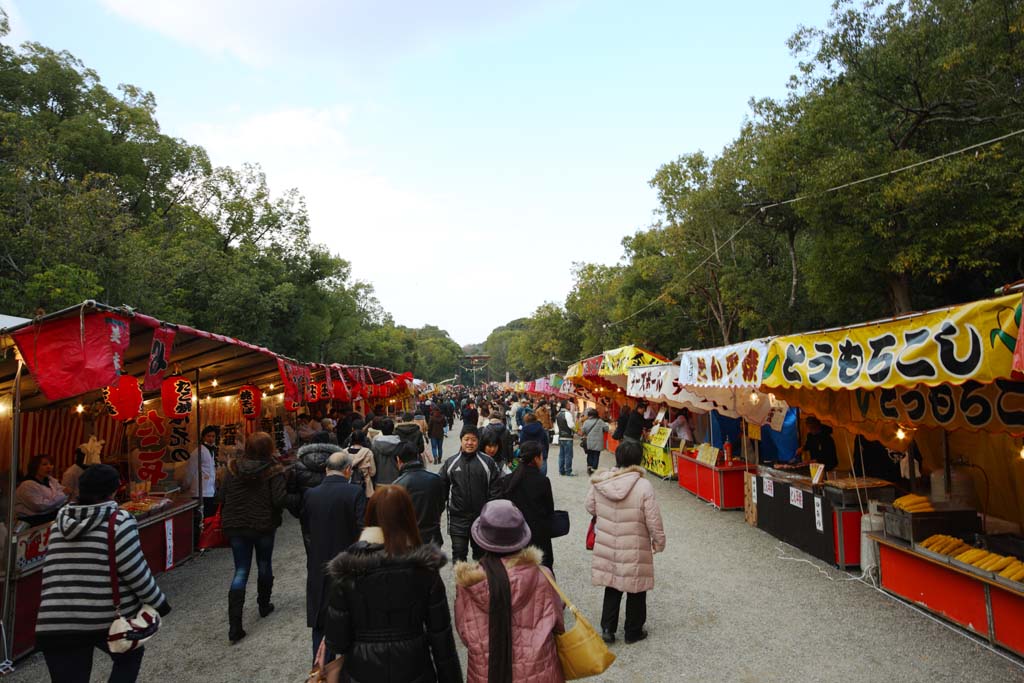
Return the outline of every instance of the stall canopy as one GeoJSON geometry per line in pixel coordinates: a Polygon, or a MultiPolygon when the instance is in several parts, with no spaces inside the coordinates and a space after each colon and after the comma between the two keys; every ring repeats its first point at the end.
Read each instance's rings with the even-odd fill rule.
{"type": "Polygon", "coordinates": [[[965,459],[973,476],[976,468],[985,474],[973,478],[984,511],[1019,523],[1024,521],[1024,448],[1019,437],[1024,436],[1024,382],[1013,361],[1023,353],[1020,341],[1021,295],[1017,294],[842,328],[772,339],[762,373],[764,388],[834,427],[878,441],[893,450],[905,451],[912,439],[923,455],[926,470],[941,468],[945,448],[955,460],[965,459]]]}
{"type": "Polygon", "coordinates": [[[676,408],[685,408],[698,413],[705,413],[715,409],[715,404],[690,391],[681,384],[678,377],[679,369],[674,363],[661,365],[631,368],[629,372],[626,392],[628,396],[657,403],[664,403],[676,408]]]}
{"type": "Polygon", "coordinates": [[[712,409],[725,416],[735,418],[740,417],[756,425],[772,424],[777,429],[781,428],[781,422],[788,407],[784,402],[761,390],[761,379],[770,339],[760,339],[709,349],[682,352],[681,356],[677,379],[681,389],[697,397],[706,410],[712,409]]]}
{"type": "Polygon", "coordinates": [[[600,355],[591,357],[573,364],[567,371],[565,378],[568,387],[563,386],[563,391],[577,391],[581,388],[591,395],[612,392],[623,392],[628,385],[630,369],[668,363],[668,359],[639,347],[630,345],[607,351],[600,355]]]}

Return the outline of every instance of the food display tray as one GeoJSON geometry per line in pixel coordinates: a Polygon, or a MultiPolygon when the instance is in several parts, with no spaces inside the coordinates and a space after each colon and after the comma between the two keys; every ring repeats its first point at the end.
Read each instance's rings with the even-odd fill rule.
{"type": "Polygon", "coordinates": [[[952,560],[951,556],[938,553],[926,548],[921,544],[915,542],[914,547],[915,551],[934,560],[942,563],[949,564],[952,560]]]}
{"type": "Polygon", "coordinates": [[[951,557],[950,564],[959,569],[969,572],[986,579],[993,579],[996,575],[992,572],[983,570],[977,567],[955,559],[951,557]]]}

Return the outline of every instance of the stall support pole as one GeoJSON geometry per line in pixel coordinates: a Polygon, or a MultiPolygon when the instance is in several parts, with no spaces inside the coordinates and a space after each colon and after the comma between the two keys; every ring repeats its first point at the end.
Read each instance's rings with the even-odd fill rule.
{"type": "Polygon", "coordinates": [[[13,620],[15,612],[14,607],[14,574],[17,552],[16,536],[14,530],[15,524],[14,501],[17,478],[21,433],[21,379],[24,366],[23,360],[19,357],[14,382],[14,394],[12,408],[12,422],[11,453],[8,488],[8,505],[6,518],[7,530],[7,550],[3,592],[3,613],[2,618],[4,645],[4,660],[0,665],[0,672],[12,671],[10,656],[13,651],[14,627],[13,620]]]}

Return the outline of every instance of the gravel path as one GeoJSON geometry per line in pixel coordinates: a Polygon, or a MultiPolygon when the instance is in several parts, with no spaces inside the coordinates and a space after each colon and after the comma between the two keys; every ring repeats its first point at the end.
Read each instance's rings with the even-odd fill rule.
{"type": "MultiPolygon", "coordinates": [[[[627,647],[621,640],[611,648],[619,658],[606,675],[591,680],[621,683],[675,681],[921,681],[1024,682],[1024,665],[983,648],[962,635],[837,570],[779,558],[811,558],[744,523],[742,512],[718,512],[679,489],[675,483],[653,480],[665,521],[669,547],[656,559],[657,587],[648,597],[648,640],[627,647]]],[[[254,576],[250,583],[245,622],[249,636],[233,647],[227,642],[226,594],[233,568],[229,550],[217,549],[158,579],[174,608],[159,636],[147,648],[141,681],[173,680],[236,683],[302,681],[309,659],[309,633],[304,620],[304,555],[297,522],[289,517],[278,533],[275,555],[275,614],[261,620],[256,613],[254,576]]],[[[581,540],[589,520],[582,508],[588,485],[585,475],[569,478],[557,476],[557,448],[551,450],[556,506],[571,511],[573,533],[554,542],[555,570],[562,587],[597,627],[600,616],[602,590],[590,585],[590,557],[581,540]]],[[[20,663],[11,682],[47,681],[45,664],[38,654],[20,663]]],[[[105,682],[110,664],[98,654],[92,680],[105,682]]],[[[585,474],[585,458],[577,446],[574,466],[585,474]]],[[[602,466],[613,465],[611,453],[603,454],[602,466]]],[[[453,599],[450,568],[444,570],[453,599]]],[[[455,440],[447,440],[446,453],[454,450],[455,440]]]]}

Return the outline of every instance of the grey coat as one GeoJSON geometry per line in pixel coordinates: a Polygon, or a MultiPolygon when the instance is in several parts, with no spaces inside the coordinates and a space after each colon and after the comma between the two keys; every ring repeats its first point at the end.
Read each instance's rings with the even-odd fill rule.
{"type": "Polygon", "coordinates": [[[590,417],[584,422],[580,433],[584,435],[585,450],[598,451],[603,450],[604,444],[604,434],[608,432],[609,428],[608,424],[599,418],[590,417]]]}

